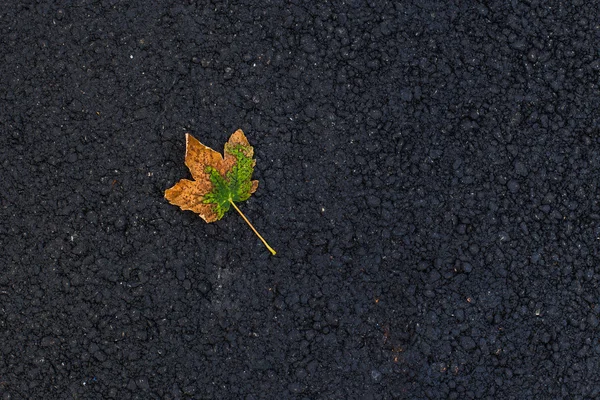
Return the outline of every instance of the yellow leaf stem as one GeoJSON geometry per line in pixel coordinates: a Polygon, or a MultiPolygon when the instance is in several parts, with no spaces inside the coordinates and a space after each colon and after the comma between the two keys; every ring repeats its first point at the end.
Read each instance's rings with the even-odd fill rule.
{"type": "Polygon", "coordinates": [[[263,243],[271,253],[272,255],[276,255],[276,252],[266,241],[258,232],[245,216],[232,200],[231,199],[229,200],[231,204],[241,216],[253,231],[263,243]]]}

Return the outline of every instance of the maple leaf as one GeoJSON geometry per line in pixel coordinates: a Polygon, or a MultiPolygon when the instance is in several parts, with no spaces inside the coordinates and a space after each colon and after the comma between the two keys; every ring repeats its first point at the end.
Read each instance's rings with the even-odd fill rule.
{"type": "Polygon", "coordinates": [[[209,147],[204,145],[191,135],[186,133],[186,145],[185,164],[189,169],[194,180],[182,179],[172,187],[165,191],[165,198],[172,204],[178,206],[184,210],[190,210],[198,214],[208,223],[218,221],[233,206],[272,254],[277,254],[256,230],[235,203],[246,200],[256,191],[259,181],[251,179],[256,161],[253,157],[254,152],[242,130],[238,130],[233,133],[224,147],[224,156],[209,147]]]}

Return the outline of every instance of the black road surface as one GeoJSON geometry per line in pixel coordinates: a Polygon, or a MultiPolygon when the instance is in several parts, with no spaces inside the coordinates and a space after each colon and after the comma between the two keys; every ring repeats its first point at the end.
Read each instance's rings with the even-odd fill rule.
{"type": "Polygon", "coordinates": [[[593,1],[289,1],[7,0],[0,12],[0,399],[595,399],[600,397],[600,5],[593,1]],[[279,254],[273,257],[234,211],[212,225],[167,203],[162,192],[189,173],[183,162],[186,131],[217,150],[237,128],[243,129],[256,151],[259,190],[240,207],[279,254]]]}

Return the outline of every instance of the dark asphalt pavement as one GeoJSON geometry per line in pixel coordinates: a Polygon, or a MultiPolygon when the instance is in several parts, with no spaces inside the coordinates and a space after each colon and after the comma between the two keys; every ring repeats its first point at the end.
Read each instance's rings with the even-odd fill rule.
{"type": "Polygon", "coordinates": [[[15,1],[5,1],[0,12],[0,275],[0,400],[35,399],[503,399],[595,399],[600,397],[600,5],[591,1],[280,1],[15,1]],[[212,225],[167,203],[162,192],[189,173],[183,162],[186,131],[217,150],[236,129],[243,129],[256,152],[259,189],[240,208],[278,253],[273,257],[234,211],[212,225]]]}

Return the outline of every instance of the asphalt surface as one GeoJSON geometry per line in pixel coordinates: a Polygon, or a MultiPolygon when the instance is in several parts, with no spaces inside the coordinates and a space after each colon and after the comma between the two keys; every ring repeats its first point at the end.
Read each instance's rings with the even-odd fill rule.
{"type": "Polygon", "coordinates": [[[274,2],[22,1],[7,1],[0,12],[0,354],[0,399],[594,399],[600,397],[600,129],[600,8],[596,2],[520,1],[473,2],[417,1],[274,2]],[[162,192],[189,173],[183,163],[186,131],[217,150],[237,128],[243,129],[256,152],[258,192],[239,206],[279,254],[273,257],[234,211],[212,225],[165,202],[162,192]]]}

